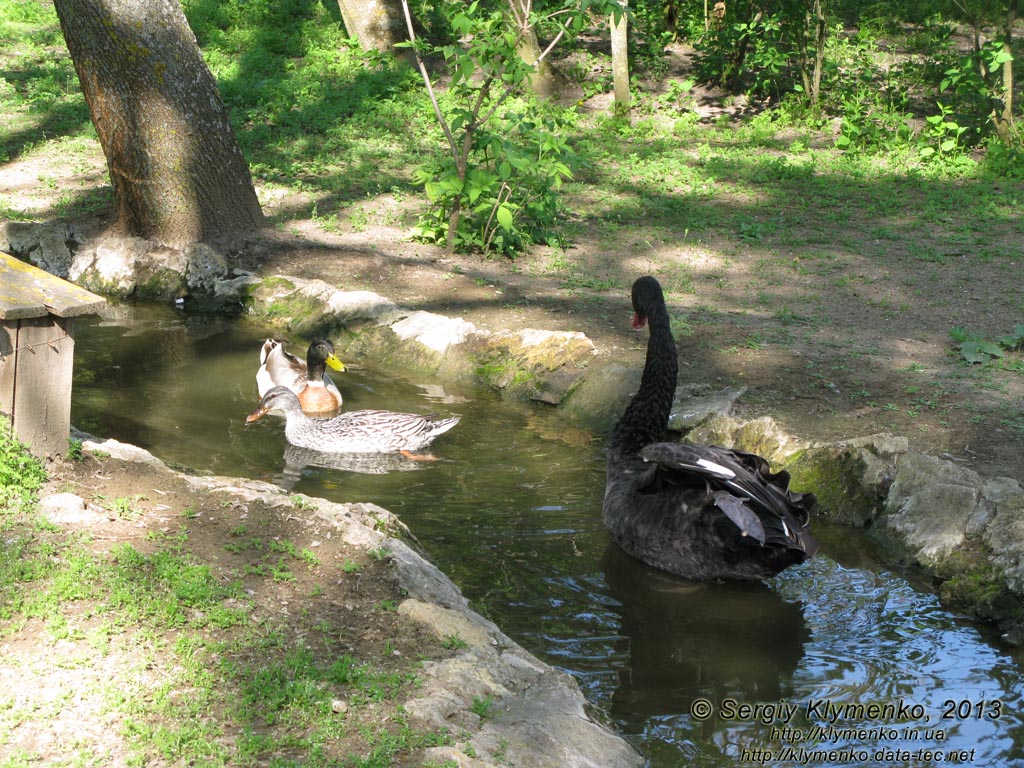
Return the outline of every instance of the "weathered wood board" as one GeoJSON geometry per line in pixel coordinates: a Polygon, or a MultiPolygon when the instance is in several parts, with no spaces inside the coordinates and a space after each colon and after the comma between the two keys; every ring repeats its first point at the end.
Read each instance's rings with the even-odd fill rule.
{"type": "Polygon", "coordinates": [[[9,417],[14,435],[28,445],[35,455],[42,457],[64,454],[68,448],[74,345],[74,317],[97,312],[105,303],[104,298],[0,252],[0,411],[9,417]]]}
{"type": "Polygon", "coordinates": [[[40,317],[49,314],[61,317],[71,317],[95,313],[104,306],[106,300],[81,287],[56,277],[30,264],[21,261],[0,251],[0,320],[40,317]]]}

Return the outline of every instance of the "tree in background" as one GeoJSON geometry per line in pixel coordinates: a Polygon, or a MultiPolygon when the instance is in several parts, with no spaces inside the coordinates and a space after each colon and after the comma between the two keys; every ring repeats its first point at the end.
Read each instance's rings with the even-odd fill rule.
{"type": "MultiPolygon", "coordinates": [[[[519,45],[518,56],[534,70],[528,80],[530,89],[537,95],[550,100],[561,101],[576,95],[580,89],[552,64],[544,51],[541,47],[534,27],[528,27],[523,33],[519,45]]],[[[508,0],[510,7],[518,0],[508,0]]],[[[514,17],[510,17],[511,23],[515,24],[514,17]]]]}
{"type": "Polygon", "coordinates": [[[233,233],[246,232],[263,226],[263,217],[246,161],[238,146],[216,84],[199,51],[198,45],[177,0],[55,0],[55,9],[106,159],[115,198],[118,224],[124,232],[175,248],[233,233]]]}
{"type": "Polygon", "coordinates": [[[401,0],[338,0],[338,5],[348,34],[357,39],[364,50],[372,50],[399,55],[404,58],[403,49],[395,49],[396,45],[409,39],[406,30],[401,0]]]}
{"type": "Polygon", "coordinates": [[[624,11],[627,6],[627,0],[621,0],[622,10],[610,16],[612,70],[615,107],[618,114],[623,115],[628,114],[631,102],[629,78],[628,37],[628,16],[624,11]]]}
{"type": "Polygon", "coordinates": [[[829,22],[829,0],[803,0],[804,23],[796,26],[796,34],[799,41],[796,50],[797,65],[800,71],[801,89],[805,96],[810,107],[817,109],[820,102],[821,84],[824,71],[829,22]]]}
{"type": "Polygon", "coordinates": [[[959,66],[946,71],[941,90],[951,90],[959,95],[969,97],[979,95],[987,103],[990,120],[997,134],[1004,143],[1010,144],[1018,139],[1014,121],[1013,32],[1019,13],[1019,0],[952,0],[973,31],[973,50],[971,56],[959,66]],[[996,33],[985,40],[985,31],[990,26],[996,28],[996,33]]]}

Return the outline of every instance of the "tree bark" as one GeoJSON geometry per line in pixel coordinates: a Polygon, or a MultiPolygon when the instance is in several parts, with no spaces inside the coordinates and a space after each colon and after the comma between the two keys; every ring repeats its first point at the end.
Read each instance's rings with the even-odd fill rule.
{"type": "Polygon", "coordinates": [[[1002,50],[1006,58],[1002,67],[1002,112],[996,115],[995,123],[998,135],[1005,143],[1010,144],[1013,140],[1013,91],[1014,87],[1012,49],[1012,36],[1018,10],[1018,0],[1009,0],[1006,12],[1002,50]]]}
{"type": "Polygon", "coordinates": [[[238,146],[215,81],[203,59],[178,0],[54,0],[61,27],[105,155],[115,196],[119,227],[127,233],[176,248],[223,235],[256,229],[263,225],[263,216],[246,162],[238,146]]]}
{"type": "Polygon", "coordinates": [[[346,29],[350,36],[356,38],[363,49],[368,51],[375,50],[395,55],[400,59],[412,62],[411,52],[394,48],[395,44],[409,40],[406,30],[401,0],[338,0],[338,4],[346,29]]]}
{"type": "Polygon", "coordinates": [[[826,44],[828,30],[827,11],[822,0],[814,0],[808,18],[808,26],[814,30],[813,38],[814,44],[814,64],[809,84],[810,88],[808,95],[811,108],[817,108],[820,100],[821,81],[824,69],[826,44]]]}
{"type": "Polygon", "coordinates": [[[530,27],[524,33],[518,49],[520,57],[525,63],[535,67],[535,73],[530,79],[530,88],[537,95],[553,101],[559,101],[576,97],[576,92],[582,90],[577,87],[560,71],[545,58],[541,59],[541,49],[534,29],[530,27]]]}
{"type": "MultiPolygon", "coordinates": [[[[611,45],[613,80],[615,107],[617,112],[624,115],[629,113],[631,105],[631,98],[629,80],[628,42],[628,19],[624,12],[616,23],[614,17],[610,20],[611,28],[611,45]]],[[[628,0],[620,0],[621,5],[625,8],[628,0]]]]}

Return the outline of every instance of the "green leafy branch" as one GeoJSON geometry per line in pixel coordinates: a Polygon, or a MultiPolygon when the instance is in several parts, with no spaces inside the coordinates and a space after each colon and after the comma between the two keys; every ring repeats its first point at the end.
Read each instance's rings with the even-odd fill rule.
{"type": "Polygon", "coordinates": [[[623,13],[617,0],[592,0],[549,7],[544,15],[534,12],[531,0],[510,0],[499,9],[481,7],[480,2],[442,4],[441,8],[459,41],[455,44],[435,45],[416,37],[407,0],[403,1],[411,48],[448,150],[443,157],[426,162],[415,171],[414,180],[423,187],[432,208],[421,220],[417,233],[426,240],[445,243],[449,251],[461,249],[497,250],[508,254],[543,235],[555,220],[558,206],[557,193],[564,181],[570,179],[577,158],[562,138],[559,123],[530,101],[512,109],[512,95],[523,91],[540,64],[563,38],[581,31],[588,14],[613,6],[623,13]],[[533,63],[526,63],[519,52],[541,21],[557,31],[533,63]],[[424,56],[439,56],[446,62],[450,79],[443,99],[439,97],[424,63],[424,56]]]}

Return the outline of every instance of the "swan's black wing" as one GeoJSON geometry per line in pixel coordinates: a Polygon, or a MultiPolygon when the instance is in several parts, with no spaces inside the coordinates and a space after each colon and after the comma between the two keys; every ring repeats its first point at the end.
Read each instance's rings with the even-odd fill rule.
{"type": "Polygon", "coordinates": [[[668,475],[685,476],[702,479],[713,492],[713,503],[752,543],[778,545],[801,550],[809,557],[817,551],[819,544],[808,531],[809,518],[816,502],[814,495],[795,493],[788,489],[789,475],[786,471],[772,473],[766,460],[754,454],[719,447],[673,443],[653,443],[640,450],[642,458],[668,475]]]}

